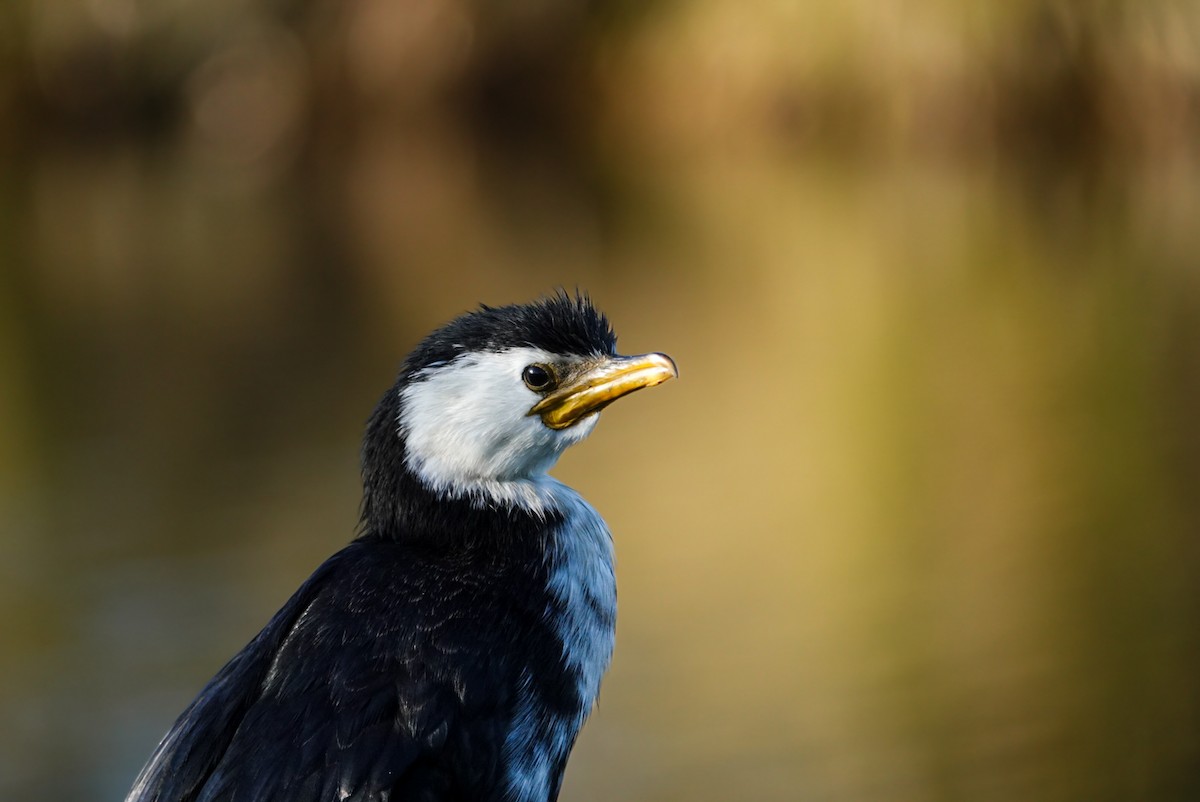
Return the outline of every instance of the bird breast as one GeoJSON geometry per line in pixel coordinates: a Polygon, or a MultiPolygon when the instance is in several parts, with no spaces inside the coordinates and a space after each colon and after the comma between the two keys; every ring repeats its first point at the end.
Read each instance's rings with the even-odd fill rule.
{"type": "Polygon", "coordinates": [[[579,730],[598,697],[601,679],[611,659],[615,639],[616,595],[613,547],[610,533],[600,515],[571,489],[555,481],[552,487],[553,505],[564,517],[552,535],[552,546],[547,557],[549,564],[548,588],[551,598],[546,617],[562,645],[563,666],[575,680],[578,703],[576,715],[548,717],[539,709],[529,675],[523,675],[513,722],[506,743],[510,797],[516,800],[545,799],[561,777],[562,767],[579,730]]]}
{"type": "Polygon", "coordinates": [[[565,663],[579,674],[579,691],[586,710],[590,709],[598,693],[601,678],[610,660],[615,638],[616,592],[613,546],[610,532],[600,515],[574,491],[560,484],[558,506],[564,513],[564,521],[555,534],[548,588],[561,605],[558,615],[553,619],[556,631],[563,645],[565,663]]]}

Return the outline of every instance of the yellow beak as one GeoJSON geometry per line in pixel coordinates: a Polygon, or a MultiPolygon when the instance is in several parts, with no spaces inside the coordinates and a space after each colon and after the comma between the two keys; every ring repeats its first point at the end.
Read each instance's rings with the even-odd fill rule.
{"type": "Polygon", "coordinates": [[[530,409],[528,415],[540,415],[545,426],[557,430],[565,429],[587,416],[602,409],[619,398],[640,389],[657,385],[678,376],[677,366],[669,356],[658,352],[634,356],[603,357],[580,372],[568,377],[564,384],[544,397],[530,409]]]}

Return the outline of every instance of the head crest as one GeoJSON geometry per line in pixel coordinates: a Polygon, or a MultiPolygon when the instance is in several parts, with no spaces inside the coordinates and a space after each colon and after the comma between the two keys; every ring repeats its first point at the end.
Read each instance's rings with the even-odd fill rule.
{"type": "Polygon", "coordinates": [[[560,289],[553,294],[528,303],[494,307],[483,305],[477,310],[460,316],[429,335],[412,353],[405,365],[410,372],[440,362],[447,362],[466,351],[498,351],[518,347],[534,347],[556,354],[584,356],[615,353],[616,337],[605,315],[598,310],[585,293],[570,294],[560,289]]]}

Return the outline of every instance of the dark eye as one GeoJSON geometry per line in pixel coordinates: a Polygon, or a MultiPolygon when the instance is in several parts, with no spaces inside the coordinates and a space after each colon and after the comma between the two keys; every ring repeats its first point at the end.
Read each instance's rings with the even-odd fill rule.
{"type": "Polygon", "coordinates": [[[522,378],[525,384],[531,389],[537,391],[545,391],[553,388],[555,381],[552,371],[548,367],[541,365],[534,364],[524,367],[522,374],[522,378]]]}

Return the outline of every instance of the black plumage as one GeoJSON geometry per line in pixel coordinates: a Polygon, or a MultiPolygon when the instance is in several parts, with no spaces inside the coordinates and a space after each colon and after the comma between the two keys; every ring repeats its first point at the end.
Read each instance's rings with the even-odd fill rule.
{"type": "Polygon", "coordinates": [[[561,294],[532,304],[478,310],[449,323],[417,345],[369,421],[363,448],[364,493],[359,537],[320,566],[242,652],[227,663],[180,716],[138,778],[126,802],[298,802],[436,800],[555,800],[572,743],[593,701],[580,677],[590,669],[573,660],[561,620],[570,613],[572,626],[611,640],[615,608],[595,590],[562,592],[565,561],[572,558],[563,538],[574,537],[567,508],[536,508],[432,490],[412,469],[400,420],[403,390],[464,355],[531,346],[568,359],[593,360],[614,355],[615,338],[605,318],[584,298],[561,294]]]}

